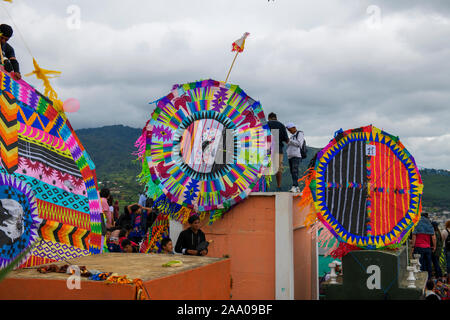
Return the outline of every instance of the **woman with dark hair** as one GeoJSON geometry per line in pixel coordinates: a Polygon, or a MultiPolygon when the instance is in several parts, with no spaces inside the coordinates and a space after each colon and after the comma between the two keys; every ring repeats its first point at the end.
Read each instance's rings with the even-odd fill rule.
{"type": "Polygon", "coordinates": [[[105,198],[106,200],[106,202],[110,194],[110,190],[107,188],[102,188],[100,192],[100,196],[101,198],[105,198]]]}
{"type": "Polygon", "coordinates": [[[135,203],[124,207],[124,212],[120,216],[118,220],[118,226],[122,228],[123,228],[127,225],[132,225],[132,213],[136,212],[140,207],[137,203],[135,203]]]}
{"type": "Polygon", "coordinates": [[[101,208],[103,213],[106,220],[106,228],[108,229],[113,227],[112,212],[110,211],[110,207],[108,203],[108,199],[110,196],[110,190],[107,188],[102,188],[100,192],[101,208]]]}
{"type": "Polygon", "coordinates": [[[131,216],[131,225],[133,229],[130,233],[129,238],[131,240],[138,243],[143,239],[152,225],[157,216],[157,211],[154,210],[154,208],[151,208],[140,206],[139,209],[132,211],[131,216]]]}
{"type": "Polygon", "coordinates": [[[117,223],[119,218],[119,213],[120,207],[119,209],[119,204],[118,200],[116,200],[114,201],[113,210],[113,218],[115,223],[117,223]]]}
{"type": "Polygon", "coordinates": [[[110,194],[107,199],[107,200],[109,207],[111,213],[113,213],[113,205],[114,199],[112,195],[113,194],[110,194]]]}

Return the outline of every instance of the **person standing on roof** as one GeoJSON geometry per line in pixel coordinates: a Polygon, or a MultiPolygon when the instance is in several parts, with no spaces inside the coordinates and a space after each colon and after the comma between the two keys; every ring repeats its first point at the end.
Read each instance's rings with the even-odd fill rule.
{"type": "Polygon", "coordinates": [[[5,24],[0,24],[0,39],[2,54],[2,63],[4,66],[5,70],[11,74],[16,81],[21,79],[19,64],[15,56],[15,52],[11,45],[7,43],[10,38],[13,34],[13,29],[9,25],[5,24]]]}
{"type": "Polygon", "coordinates": [[[304,135],[303,131],[297,130],[296,126],[292,123],[287,123],[286,126],[287,129],[291,135],[288,144],[287,149],[287,153],[292,181],[292,187],[289,192],[300,192],[298,183],[299,175],[299,166],[302,159],[301,149],[303,145],[304,141],[304,135]]]}
{"type": "Polygon", "coordinates": [[[272,130],[278,130],[278,141],[271,141],[276,145],[272,149],[272,167],[277,168],[276,176],[277,184],[277,191],[281,191],[282,176],[283,166],[283,147],[284,147],[283,143],[288,144],[289,140],[286,128],[282,123],[277,120],[276,114],[272,112],[268,116],[268,125],[273,136],[275,132],[272,130]]]}
{"type": "Polygon", "coordinates": [[[108,229],[113,227],[114,226],[114,222],[112,218],[112,213],[110,209],[110,204],[109,206],[108,200],[111,196],[110,191],[108,188],[102,188],[100,192],[100,202],[102,210],[106,224],[106,228],[108,229]]]}
{"type": "Polygon", "coordinates": [[[445,228],[442,233],[442,238],[444,250],[446,258],[446,263],[447,279],[447,283],[450,283],[450,220],[447,220],[445,224],[445,228]]]}
{"type": "Polygon", "coordinates": [[[419,262],[421,266],[421,271],[428,271],[428,279],[432,279],[432,255],[436,248],[436,239],[435,232],[427,213],[423,213],[417,225],[412,233],[412,240],[413,254],[420,254],[419,262]]]}
{"type": "Polygon", "coordinates": [[[436,278],[440,280],[442,280],[443,275],[442,270],[440,266],[439,261],[443,248],[442,235],[439,229],[438,225],[439,225],[436,221],[432,221],[432,225],[435,231],[436,243],[436,248],[434,252],[432,254],[432,265],[434,269],[436,278]]]}

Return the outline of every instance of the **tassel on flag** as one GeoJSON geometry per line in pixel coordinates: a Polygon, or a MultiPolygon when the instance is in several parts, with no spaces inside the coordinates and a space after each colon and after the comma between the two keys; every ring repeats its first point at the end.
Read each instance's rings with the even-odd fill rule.
{"type": "Polygon", "coordinates": [[[247,37],[248,37],[250,33],[246,32],[245,32],[241,38],[232,43],[232,51],[242,52],[244,49],[245,41],[247,37]]]}

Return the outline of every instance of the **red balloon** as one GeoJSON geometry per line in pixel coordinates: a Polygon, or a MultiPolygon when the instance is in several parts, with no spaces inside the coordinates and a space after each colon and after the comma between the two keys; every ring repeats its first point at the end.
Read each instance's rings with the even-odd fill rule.
{"type": "Polygon", "coordinates": [[[78,100],[74,98],[70,98],[63,102],[63,108],[65,112],[73,113],[78,111],[80,107],[80,104],[78,100]]]}

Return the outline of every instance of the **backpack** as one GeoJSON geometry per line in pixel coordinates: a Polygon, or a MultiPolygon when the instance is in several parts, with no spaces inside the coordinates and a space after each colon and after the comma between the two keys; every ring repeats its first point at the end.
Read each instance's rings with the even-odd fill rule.
{"type": "Polygon", "coordinates": [[[307,153],[306,140],[304,139],[302,146],[300,150],[301,155],[302,159],[305,159],[307,157],[307,153]]]}
{"type": "MultiPolygon", "coordinates": [[[[300,149],[301,158],[304,159],[307,157],[307,153],[306,140],[307,139],[303,138],[303,143],[300,149]]],[[[298,139],[298,133],[303,131],[297,131],[296,135],[295,133],[295,138],[298,139]]]]}
{"type": "Polygon", "coordinates": [[[445,248],[447,252],[450,252],[450,231],[447,229],[446,228],[447,234],[447,235],[445,243],[445,248]]]}

